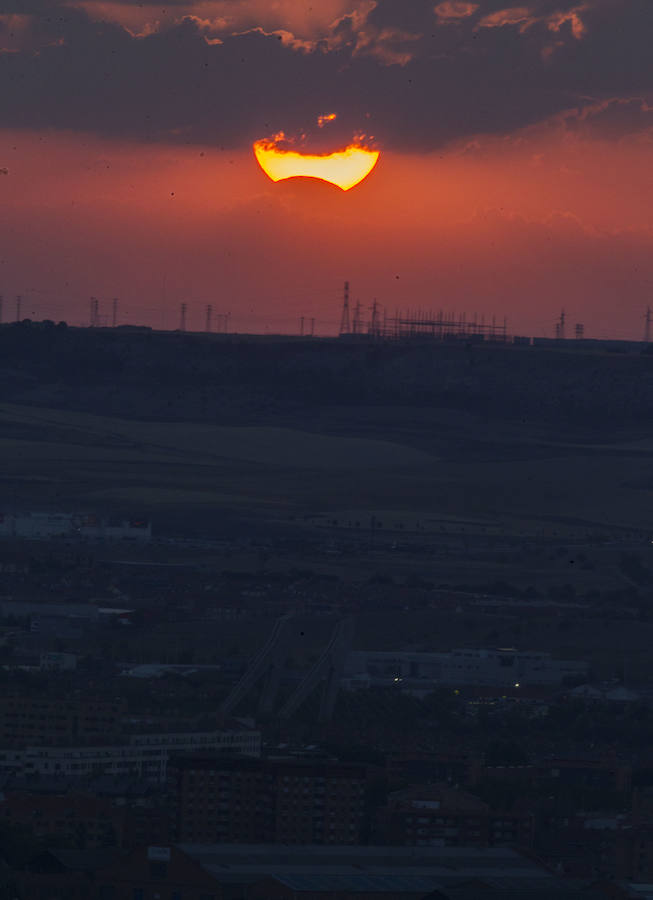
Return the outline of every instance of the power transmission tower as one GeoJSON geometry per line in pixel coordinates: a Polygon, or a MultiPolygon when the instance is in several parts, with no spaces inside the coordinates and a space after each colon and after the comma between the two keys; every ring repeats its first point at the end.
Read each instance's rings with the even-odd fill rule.
{"type": "Polygon", "coordinates": [[[118,301],[118,298],[113,298],[112,303],[112,327],[116,329],[117,323],[118,301]]]}
{"type": "Polygon", "coordinates": [[[555,329],[555,333],[556,339],[565,340],[565,313],[564,308],[561,312],[559,320],[556,323],[555,329]]]}
{"type": "Polygon", "coordinates": [[[370,323],[369,332],[372,336],[376,336],[379,330],[378,323],[378,303],[376,299],[374,299],[371,309],[372,314],[370,323]]]}
{"type": "Polygon", "coordinates": [[[212,317],[213,309],[211,304],[206,306],[206,312],[205,331],[209,334],[212,330],[212,317]]]}
{"type": "Polygon", "coordinates": [[[354,314],[352,332],[353,334],[357,334],[361,333],[362,327],[361,308],[361,304],[359,300],[355,305],[354,314]]]}
{"type": "Polygon", "coordinates": [[[186,313],[187,307],[186,303],[181,303],[180,310],[180,325],[179,329],[182,333],[186,331],[186,313]]]}
{"type": "Polygon", "coordinates": [[[349,300],[349,282],[345,280],[344,284],[343,301],[343,305],[339,332],[340,335],[349,334],[351,330],[350,325],[349,300]]]}
{"type": "Polygon", "coordinates": [[[21,295],[16,295],[16,322],[21,322],[21,307],[22,299],[21,295]]]}

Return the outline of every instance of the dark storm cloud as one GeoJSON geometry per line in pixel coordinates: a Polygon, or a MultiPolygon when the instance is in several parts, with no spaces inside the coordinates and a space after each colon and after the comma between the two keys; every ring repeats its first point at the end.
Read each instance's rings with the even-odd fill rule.
{"type": "MultiPolygon", "coordinates": [[[[504,133],[537,122],[570,108],[647,95],[653,91],[653,4],[650,0],[508,3],[492,0],[431,2],[380,0],[367,16],[347,16],[315,42],[294,42],[288,33],[267,34],[261,29],[239,34],[211,31],[197,19],[189,16],[146,36],[135,36],[118,24],[94,21],[80,10],[36,0],[4,0],[0,12],[29,15],[29,34],[17,52],[0,52],[0,126],[69,128],[138,139],[175,139],[233,146],[280,129],[290,132],[308,128],[320,113],[337,111],[340,117],[332,133],[343,138],[358,129],[374,134],[384,146],[426,150],[479,133],[504,133]]],[[[638,108],[625,115],[629,128],[650,121],[638,108]]],[[[619,116],[612,115],[609,131],[618,131],[619,116]]]]}
{"type": "Polygon", "coordinates": [[[642,97],[613,99],[586,106],[581,109],[564,114],[564,122],[567,129],[585,135],[613,139],[618,139],[625,136],[646,133],[653,134],[653,108],[642,97]]]}

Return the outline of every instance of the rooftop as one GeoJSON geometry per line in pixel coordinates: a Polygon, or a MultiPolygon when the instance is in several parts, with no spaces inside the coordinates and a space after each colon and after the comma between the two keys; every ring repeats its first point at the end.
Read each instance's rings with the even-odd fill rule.
{"type": "Polygon", "coordinates": [[[372,878],[420,877],[428,879],[433,890],[437,885],[452,886],[471,879],[499,879],[515,887],[552,882],[556,879],[545,867],[508,848],[362,846],[219,844],[180,844],[180,848],[204,867],[219,880],[253,882],[267,877],[282,878],[348,878],[354,876],[372,878]]]}

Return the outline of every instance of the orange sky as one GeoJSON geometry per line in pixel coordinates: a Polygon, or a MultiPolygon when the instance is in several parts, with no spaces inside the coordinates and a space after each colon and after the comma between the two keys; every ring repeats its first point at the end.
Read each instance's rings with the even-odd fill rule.
{"type": "Polygon", "coordinates": [[[87,321],[89,295],[120,300],[121,321],[176,328],[180,301],[188,302],[188,327],[202,327],[206,302],[217,312],[231,312],[234,330],[297,331],[299,316],[315,317],[318,333],[334,332],[338,322],[341,281],[350,279],[353,299],[369,305],[374,297],[389,308],[416,306],[508,316],[512,331],[548,335],[563,304],[571,321],[584,321],[588,337],[609,333],[639,338],[644,307],[653,299],[653,177],[650,164],[651,144],[642,137],[609,141],[575,135],[549,125],[504,138],[485,139],[432,154],[382,153],[376,169],[364,183],[346,193],[320,182],[272,184],[260,171],[248,146],[234,152],[199,146],[146,145],[69,133],[0,132],[0,160],[9,172],[0,176],[3,204],[0,280],[6,298],[22,293],[24,315],[87,321]]]}

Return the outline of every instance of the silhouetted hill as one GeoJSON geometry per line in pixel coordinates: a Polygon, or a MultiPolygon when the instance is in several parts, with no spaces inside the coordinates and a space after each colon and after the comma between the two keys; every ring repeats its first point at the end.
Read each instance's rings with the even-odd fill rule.
{"type": "Polygon", "coordinates": [[[0,326],[0,400],[101,413],[124,417],[239,423],[300,418],[305,427],[319,426],[321,414],[332,407],[367,407],[438,408],[526,426],[552,426],[612,433],[617,429],[648,430],[653,410],[653,357],[646,354],[615,354],[574,350],[452,345],[441,343],[369,343],[365,341],[194,335],[133,329],[78,329],[46,323],[25,323],[0,326]]]}

